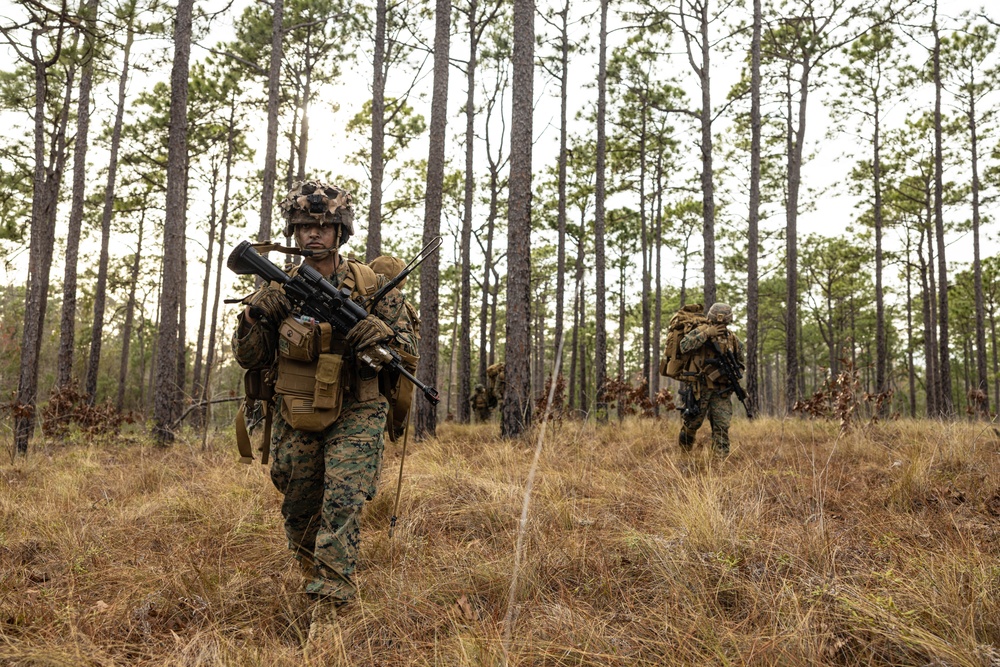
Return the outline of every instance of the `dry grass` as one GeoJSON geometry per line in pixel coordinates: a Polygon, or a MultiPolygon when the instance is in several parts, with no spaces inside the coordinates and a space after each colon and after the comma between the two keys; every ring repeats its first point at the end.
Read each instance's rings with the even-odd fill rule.
{"type": "MultiPolygon", "coordinates": [[[[677,422],[634,421],[601,429],[569,422],[549,433],[535,486],[509,657],[512,665],[1000,665],[1000,442],[990,430],[964,423],[896,422],[841,436],[837,425],[803,420],[736,422],[733,454],[724,462],[713,460],[704,447],[682,456],[676,446],[677,422]]],[[[380,494],[366,509],[359,598],[343,615],[339,644],[304,655],[308,612],[298,571],[285,548],[277,510],[279,499],[261,466],[239,466],[227,435],[219,434],[204,453],[195,438],[162,452],[135,435],[111,441],[40,443],[28,459],[0,465],[0,665],[501,665],[504,658],[501,643],[517,526],[534,441],[502,442],[493,427],[444,426],[438,439],[410,446],[396,535],[387,537],[400,451],[389,446],[380,494]]]]}

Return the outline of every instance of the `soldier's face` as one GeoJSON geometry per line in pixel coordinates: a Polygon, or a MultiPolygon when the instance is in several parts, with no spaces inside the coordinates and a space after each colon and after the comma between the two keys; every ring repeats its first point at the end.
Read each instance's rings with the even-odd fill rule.
{"type": "Polygon", "coordinates": [[[336,225],[313,223],[311,224],[300,224],[295,226],[295,238],[300,248],[313,249],[331,249],[334,245],[336,233],[336,225]]]}

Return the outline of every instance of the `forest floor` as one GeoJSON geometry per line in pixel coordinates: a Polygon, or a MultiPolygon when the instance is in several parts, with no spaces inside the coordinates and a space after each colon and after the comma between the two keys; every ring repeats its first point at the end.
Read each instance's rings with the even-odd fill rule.
{"type": "Polygon", "coordinates": [[[28,457],[0,462],[0,665],[438,665],[442,666],[547,665],[831,665],[1000,666],[1000,438],[991,425],[901,420],[840,433],[836,423],[795,419],[734,422],[732,456],[720,462],[708,452],[706,424],[694,453],[682,454],[676,446],[677,419],[661,421],[632,419],[603,428],[567,421],[547,431],[533,490],[511,622],[505,626],[519,523],[536,440],[501,441],[496,426],[442,425],[437,439],[409,445],[397,526],[388,536],[400,459],[399,444],[388,445],[379,493],[364,513],[358,598],[340,617],[340,638],[331,646],[303,652],[309,617],[299,569],[287,551],[278,515],[279,497],[262,465],[239,465],[230,434],[219,432],[203,447],[194,433],[163,451],[137,433],[102,439],[76,435],[57,443],[37,439],[28,457]]]}

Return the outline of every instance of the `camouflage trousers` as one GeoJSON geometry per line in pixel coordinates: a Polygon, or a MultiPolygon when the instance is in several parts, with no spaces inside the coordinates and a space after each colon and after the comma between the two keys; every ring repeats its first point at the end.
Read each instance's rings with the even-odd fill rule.
{"type": "Polygon", "coordinates": [[[733,414],[733,408],[731,398],[731,390],[714,390],[701,386],[700,391],[700,396],[697,401],[698,414],[690,418],[684,418],[680,438],[681,447],[689,451],[694,444],[696,433],[707,417],[710,423],[712,432],[712,449],[719,454],[728,454],[730,448],[729,429],[733,414]]]}
{"type": "Polygon", "coordinates": [[[271,480],[284,497],[281,507],[289,547],[313,578],[306,583],[306,593],[339,601],[350,600],[358,591],[351,577],[356,569],[360,538],[359,519],[365,502],[374,498],[382,460],[388,403],[381,395],[374,400],[359,403],[349,392],[345,392],[341,414],[333,424],[322,432],[306,432],[294,429],[277,413],[273,422],[271,480]]]}
{"type": "Polygon", "coordinates": [[[473,412],[474,418],[475,423],[486,423],[490,421],[492,410],[489,408],[473,408],[473,412]]]}

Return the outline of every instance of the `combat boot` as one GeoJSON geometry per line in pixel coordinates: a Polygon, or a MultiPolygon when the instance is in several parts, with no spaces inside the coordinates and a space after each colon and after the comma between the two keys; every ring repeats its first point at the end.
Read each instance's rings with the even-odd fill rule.
{"type": "Polygon", "coordinates": [[[678,442],[680,447],[683,452],[690,452],[693,447],[695,438],[691,436],[682,428],[679,433],[678,442]]]}
{"type": "Polygon", "coordinates": [[[310,625],[305,647],[306,653],[314,655],[323,652],[335,651],[339,653],[343,651],[342,631],[337,618],[337,609],[340,602],[329,599],[320,599],[315,601],[310,616],[310,625]]]}

